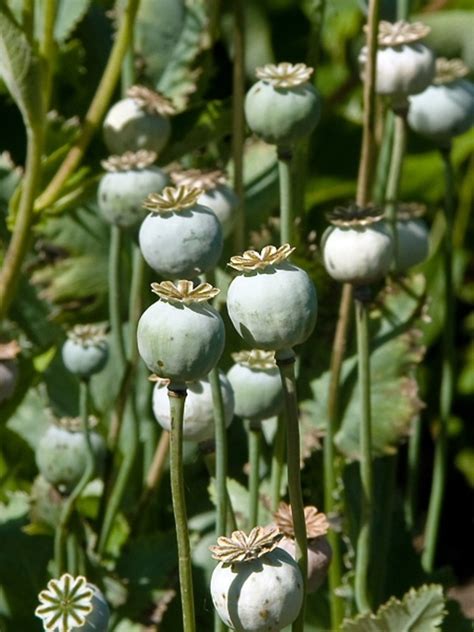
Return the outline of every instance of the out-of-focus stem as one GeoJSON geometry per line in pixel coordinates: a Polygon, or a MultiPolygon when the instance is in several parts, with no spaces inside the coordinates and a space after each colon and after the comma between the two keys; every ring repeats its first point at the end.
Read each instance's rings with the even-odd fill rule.
{"type": "Polygon", "coordinates": [[[122,229],[118,226],[112,224],[110,235],[109,258],[109,317],[114,345],[122,370],[126,362],[126,355],[122,324],[121,301],[121,289],[123,285],[121,281],[121,261],[122,239],[122,229]]]}
{"type": "Polygon", "coordinates": [[[396,204],[398,199],[401,176],[406,143],[406,130],[407,126],[406,119],[406,112],[395,112],[394,135],[392,147],[392,151],[385,198],[386,202],[386,214],[391,230],[393,249],[393,258],[396,270],[397,267],[398,253],[397,214],[396,204]]]}
{"type": "Polygon", "coordinates": [[[43,64],[42,79],[41,83],[42,87],[43,101],[44,111],[48,111],[51,98],[52,80],[56,55],[56,47],[54,37],[54,31],[57,8],[57,0],[45,0],[42,6],[43,10],[43,31],[40,43],[40,54],[43,64]]]}
{"type": "Polygon", "coordinates": [[[244,98],[245,92],[245,33],[244,0],[234,0],[233,4],[234,12],[234,19],[233,46],[234,50],[233,69],[233,93],[232,116],[232,147],[233,169],[233,188],[239,200],[239,204],[236,210],[236,218],[234,230],[234,247],[236,252],[242,252],[245,246],[245,218],[243,172],[243,160],[245,133],[244,98]]]}
{"type": "Polygon", "coordinates": [[[292,164],[293,152],[291,148],[278,146],[277,150],[278,158],[280,197],[280,244],[293,243],[293,193],[292,170],[292,164]]]}
{"type": "Polygon", "coordinates": [[[286,464],[285,454],[286,442],[286,430],[284,417],[280,414],[277,420],[277,426],[275,436],[273,443],[273,449],[271,469],[271,511],[275,512],[278,508],[281,498],[281,483],[286,464]]]}
{"type": "Polygon", "coordinates": [[[260,476],[260,455],[261,433],[261,427],[260,422],[250,422],[248,431],[249,447],[249,521],[248,528],[250,529],[258,525],[259,492],[260,476]]]}
{"type": "Polygon", "coordinates": [[[417,523],[418,507],[418,490],[420,466],[422,426],[419,417],[413,423],[411,432],[408,443],[407,481],[407,486],[405,502],[405,519],[408,527],[412,533],[417,523]]]}

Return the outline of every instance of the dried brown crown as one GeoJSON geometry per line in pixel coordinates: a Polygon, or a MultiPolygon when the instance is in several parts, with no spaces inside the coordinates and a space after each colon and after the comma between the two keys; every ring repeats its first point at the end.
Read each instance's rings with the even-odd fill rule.
{"type": "MultiPolygon", "coordinates": [[[[53,419],[53,425],[57,426],[57,427],[72,433],[82,432],[83,426],[81,417],[62,417],[58,419],[53,419]]],[[[95,428],[99,424],[97,417],[90,415],[88,418],[88,423],[89,429],[95,428]]]]}
{"type": "Polygon", "coordinates": [[[128,151],[121,155],[114,155],[110,156],[105,160],[101,161],[101,165],[107,172],[121,172],[135,170],[143,170],[155,162],[157,157],[157,152],[145,150],[140,150],[135,152],[128,151]]]}
{"type": "Polygon", "coordinates": [[[103,344],[106,339],[106,325],[102,324],[98,325],[94,324],[80,324],[74,326],[74,328],[68,332],[68,338],[74,342],[84,347],[94,346],[103,344]]]}
{"type": "Polygon", "coordinates": [[[396,212],[397,220],[402,221],[407,221],[413,219],[419,218],[425,215],[427,208],[425,204],[413,202],[403,202],[396,205],[396,212]]]}
{"type": "Polygon", "coordinates": [[[276,548],[283,535],[276,527],[272,526],[266,527],[256,527],[252,529],[248,535],[241,531],[234,531],[230,537],[219,537],[216,545],[209,547],[213,558],[223,563],[229,565],[234,563],[250,561],[258,558],[270,552],[276,548]]]}
{"type": "Polygon", "coordinates": [[[165,116],[172,116],[176,111],[171,101],[163,95],[144,86],[138,85],[134,85],[127,90],[127,96],[133,99],[142,109],[151,114],[159,114],[165,116]]]}
{"type": "MultiPolygon", "coordinates": [[[[316,507],[312,506],[306,506],[304,510],[307,538],[312,539],[325,535],[329,529],[329,523],[325,514],[318,511],[316,507]]],[[[295,538],[293,519],[291,506],[281,501],[277,511],[274,514],[274,519],[277,526],[282,533],[286,536],[293,539],[295,538]]]]}
{"type": "Polygon", "coordinates": [[[383,212],[381,209],[369,206],[367,207],[360,207],[356,204],[352,204],[348,207],[336,207],[333,211],[326,214],[328,221],[332,224],[339,227],[361,227],[376,223],[383,219],[383,212]]]}
{"type": "Polygon", "coordinates": [[[208,301],[215,297],[221,291],[208,283],[204,283],[194,286],[193,282],[188,280],[180,280],[175,282],[168,281],[164,281],[160,283],[152,283],[151,286],[154,293],[158,295],[161,299],[171,303],[175,302],[185,304],[204,302],[208,301]]]}
{"type": "Polygon", "coordinates": [[[176,170],[171,172],[170,176],[173,182],[177,185],[185,185],[191,188],[197,188],[203,191],[208,191],[214,189],[221,184],[227,184],[227,178],[225,173],[221,170],[211,170],[190,169],[186,170],[176,170]]]}
{"type": "MultiPolygon", "coordinates": [[[[431,30],[430,27],[420,22],[409,23],[409,22],[402,20],[393,23],[381,20],[379,24],[378,37],[378,42],[380,46],[392,47],[415,42],[420,40],[427,36],[431,30]]],[[[367,31],[367,27],[363,28],[367,31]]]]}
{"type": "Polygon", "coordinates": [[[282,62],[277,65],[273,64],[268,64],[256,69],[256,74],[257,78],[271,84],[275,87],[282,88],[288,88],[295,87],[308,82],[313,72],[313,68],[307,66],[303,63],[292,64],[287,62],[282,62]]]}
{"type": "Polygon", "coordinates": [[[5,360],[14,360],[21,351],[21,348],[19,344],[15,339],[7,343],[0,343],[0,361],[5,360]]]}
{"type": "Polygon", "coordinates": [[[295,249],[288,244],[284,244],[278,248],[272,245],[265,246],[260,252],[253,250],[246,251],[241,255],[233,256],[228,264],[231,267],[241,272],[252,271],[266,268],[268,266],[273,266],[283,262],[287,259],[295,249]]]}
{"type": "Polygon", "coordinates": [[[142,206],[151,212],[158,214],[174,212],[174,213],[186,210],[196,205],[199,197],[202,193],[202,189],[189,187],[185,185],[174,187],[165,187],[161,193],[150,193],[142,206]]]}
{"type": "Polygon", "coordinates": [[[433,83],[437,85],[442,85],[451,83],[456,80],[464,77],[469,74],[469,69],[462,59],[455,58],[451,59],[441,57],[436,59],[436,71],[433,83]]]}
{"type": "Polygon", "coordinates": [[[273,351],[266,351],[256,349],[252,350],[243,350],[232,354],[232,358],[236,364],[240,364],[253,369],[268,370],[276,367],[275,354],[273,351]]]}

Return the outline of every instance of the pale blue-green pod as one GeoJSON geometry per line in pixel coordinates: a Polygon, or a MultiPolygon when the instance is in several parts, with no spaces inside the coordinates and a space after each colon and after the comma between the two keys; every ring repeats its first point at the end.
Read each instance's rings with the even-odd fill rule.
{"type": "Polygon", "coordinates": [[[11,398],[14,393],[18,379],[18,367],[15,360],[2,360],[0,363],[0,403],[11,398]]]}
{"type": "Polygon", "coordinates": [[[224,349],[225,331],[222,319],[217,311],[207,302],[219,292],[208,284],[202,284],[194,288],[191,281],[178,281],[176,285],[170,282],[152,283],[153,291],[161,298],[143,313],[138,323],[137,334],[138,349],[141,357],[149,369],[159,377],[168,379],[172,382],[180,384],[204,379],[216,365],[224,349]]]}
{"type": "Polygon", "coordinates": [[[317,300],[315,286],[305,271],[285,260],[293,249],[287,244],[277,249],[273,246],[266,246],[260,254],[248,251],[241,256],[232,257],[230,265],[241,272],[230,284],[227,297],[227,307],[230,318],[236,330],[249,346],[258,349],[274,351],[286,350],[304,342],[314,329],[317,315],[317,300]]]}
{"type": "Polygon", "coordinates": [[[269,64],[256,70],[256,75],[260,80],[250,88],[245,99],[245,114],[247,122],[251,130],[266,142],[281,146],[289,146],[310,134],[318,123],[321,111],[321,97],[309,80],[313,70],[302,64],[281,63],[277,65],[269,64]]]}
{"type": "MultiPolygon", "coordinates": [[[[184,413],[183,440],[198,443],[214,439],[214,410],[211,386],[208,377],[194,382],[187,383],[187,392],[184,413]]],[[[152,405],[155,418],[163,429],[171,432],[171,421],[170,408],[167,385],[167,380],[158,380],[154,386],[152,405]]],[[[232,421],[234,413],[234,395],[232,387],[224,373],[219,372],[219,379],[223,401],[226,427],[228,427],[232,421]]]]}
{"type": "Polygon", "coordinates": [[[152,164],[156,158],[156,153],[145,151],[133,152],[128,152],[120,156],[113,156],[101,163],[108,172],[102,178],[99,184],[97,199],[100,213],[106,222],[125,228],[134,226],[144,219],[147,210],[142,206],[149,194],[158,193],[168,184],[168,176],[159,168],[152,164]]]}
{"type": "Polygon", "coordinates": [[[103,327],[94,325],[76,325],[68,334],[68,338],[64,344],[62,350],[62,357],[65,367],[72,373],[83,379],[88,379],[94,374],[101,371],[107,363],[108,357],[108,346],[103,327]]]}
{"type": "Polygon", "coordinates": [[[142,86],[134,86],[127,91],[128,96],[114,104],[106,115],[103,125],[103,135],[105,144],[111,154],[120,155],[128,151],[148,150],[159,153],[167,143],[171,133],[171,127],[169,115],[173,113],[174,109],[169,101],[161,95],[142,86]]]}
{"type": "MultiPolygon", "coordinates": [[[[71,492],[80,480],[86,468],[88,451],[79,419],[64,418],[49,427],[40,440],[36,452],[36,462],[39,470],[43,477],[60,491],[67,494],[71,492]]],[[[106,450],[104,438],[95,431],[91,431],[90,436],[96,464],[96,472],[100,472],[104,459],[106,450]]]]}
{"type": "Polygon", "coordinates": [[[244,351],[232,355],[235,363],[228,372],[227,376],[235,394],[235,414],[242,418],[252,421],[261,421],[278,415],[281,409],[283,401],[283,396],[280,373],[276,365],[273,352],[266,352],[258,350],[254,350],[250,352],[244,351]]]}
{"type": "Polygon", "coordinates": [[[224,184],[218,184],[215,188],[202,193],[198,200],[199,204],[211,209],[217,217],[221,225],[224,239],[231,234],[236,218],[235,212],[238,205],[238,198],[232,188],[224,184]]]}
{"type": "Polygon", "coordinates": [[[86,616],[86,622],[82,627],[78,628],[78,632],[107,632],[109,624],[110,614],[110,610],[103,594],[94,584],[88,583],[87,586],[93,590],[93,594],[91,603],[92,607],[92,611],[86,616]]]}
{"type": "Polygon", "coordinates": [[[150,267],[160,276],[171,279],[192,279],[215,267],[221,254],[223,245],[223,236],[220,222],[212,210],[196,202],[201,193],[200,189],[193,189],[183,186],[178,188],[166,187],[162,195],[151,195],[145,204],[146,208],[152,211],[144,220],[139,230],[139,244],[143,257],[150,267]]]}
{"type": "Polygon", "coordinates": [[[396,266],[398,271],[405,271],[423,262],[428,257],[429,251],[429,229],[425,222],[421,219],[417,218],[410,219],[398,220],[396,224],[397,230],[397,257],[396,266]]]}

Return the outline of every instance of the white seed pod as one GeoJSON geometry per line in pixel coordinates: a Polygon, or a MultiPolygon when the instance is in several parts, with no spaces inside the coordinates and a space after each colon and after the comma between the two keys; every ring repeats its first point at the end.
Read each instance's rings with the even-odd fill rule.
{"type": "Polygon", "coordinates": [[[142,150],[138,152],[127,152],[121,156],[113,156],[101,163],[108,172],[101,179],[98,189],[98,204],[101,215],[108,223],[126,228],[133,226],[144,219],[147,211],[142,207],[148,195],[155,192],[159,192],[168,184],[168,176],[159,168],[152,164],[156,158],[156,153],[142,150]]]}
{"type": "MultiPolygon", "coordinates": [[[[407,96],[420,93],[431,83],[435,72],[435,55],[429,48],[419,41],[429,33],[429,28],[420,23],[410,23],[402,21],[392,23],[381,21],[379,25],[379,47],[377,51],[376,68],[376,93],[392,97],[395,105],[399,102],[404,103],[407,96]]],[[[368,50],[366,46],[360,51],[359,60],[362,75],[364,74],[367,61],[368,50]]]]}
{"type": "Polygon", "coordinates": [[[242,273],[233,280],[229,286],[227,298],[227,307],[230,318],[239,335],[251,346],[258,349],[278,351],[288,349],[305,341],[314,329],[317,313],[317,300],[315,286],[305,271],[286,260],[294,249],[287,244],[277,249],[273,246],[267,246],[259,253],[255,251],[247,251],[241,256],[232,257],[229,265],[242,273]]]}
{"type": "MultiPolygon", "coordinates": [[[[298,564],[286,551],[279,547],[268,550],[264,546],[260,549],[261,543],[257,540],[257,551],[248,550],[240,556],[244,561],[226,561],[225,553],[212,573],[210,589],[213,603],[224,624],[237,632],[276,632],[293,623],[301,609],[303,598],[303,579],[298,564]]],[[[219,543],[235,541],[237,536],[241,539],[255,537],[255,529],[247,536],[241,532],[234,532],[230,538],[218,538],[219,543]]],[[[214,557],[218,559],[217,547],[212,547],[214,557]]],[[[260,532],[268,533],[269,529],[256,528],[260,532]]],[[[281,536],[275,528],[277,542],[281,536]]]]}
{"type": "Polygon", "coordinates": [[[372,283],[382,278],[388,271],[391,265],[393,250],[391,237],[388,230],[381,221],[381,215],[368,209],[361,209],[354,206],[347,209],[337,209],[329,216],[333,226],[329,227],[323,235],[321,246],[324,265],[329,275],[338,281],[355,285],[364,285],[372,283]]]}
{"type": "Polygon", "coordinates": [[[207,376],[217,363],[223,351],[225,336],[224,324],[219,314],[207,301],[212,299],[219,291],[208,284],[202,284],[194,288],[190,281],[179,281],[175,284],[167,281],[152,284],[153,291],[161,298],[142,314],[138,324],[137,333],[138,350],[148,369],[158,376],[180,383],[200,380],[207,376]]]}
{"type": "Polygon", "coordinates": [[[142,86],[134,86],[127,91],[128,96],[114,104],[106,115],[103,126],[103,133],[105,144],[111,154],[120,155],[128,151],[137,151],[143,149],[159,153],[168,141],[171,133],[171,126],[168,116],[174,113],[174,109],[169,101],[161,95],[142,86]]]}
{"type": "Polygon", "coordinates": [[[104,327],[93,325],[76,325],[68,334],[68,339],[64,344],[62,350],[62,357],[64,364],[69,371],[81,378],[86,379],[103,369],[108,359],[108,345],[106,341],[104,327]]]}
{"type": "Polygon", "coordinates": [[[408,125],[416,132],[430,139],[439,144],[445,144],[450,142],[452,138],[469,130],[474,124],[474,84],[462,78],[469,71],[461,60],[449,60],[442,58],[437,60],[435,83],[419,94],[410,98],[410,106],[408,114],[408,125]]]}
{"type": "Polygon", "coordinates": [[[310,134],[319,120],[321,109],[321,97],[309,80],[313,70],[301,63],[295,65],[284,62],[277,65],[269,64],[256,70],[256,74],[260,80],[251,87],[245,98],[245,113],[247,122],[251,130],[266,142],[282,146],[287,146],[310,134]]]}
{"type": "Polygon", "coordinates": [[[235,394],[235,414],[244,419],[248,419],[252,421],[261,421],[277,415],[281,410],[283,398],[280,373],[276,365],[273,352],[265,352],[258,350],[233,354],[235,363],[228,372],[227,376],[235,394]]]}
{"type": "Polygon", "coordinates": [[[417,218],[398,220],[396,224],[397,232],[397,258],[396,265],[398,271],[404,271],[423,262],[428,257],[429,251],[429,230],[424,220],[417,218]]]}
{"type": "Polygon", "coordinates": [[[210,209],[196,202],[202,191],[182,186],[176,188],[166,187],[161,195],[150,195],[143,206],[152,211],[145,219],[140,227],[139,236],[140,249],[148,265],[158,274],[166,278],[174,279],[193,278],[215,267],[222,251],[223,239],[221,225],[214,212],[210,209]]]}
{"type": "MultiPolygon", "coordinates": [[[[184,414],[183,438],[187,441],[198,443],[210,440],[214,437],[214,411],[211,386],[207,377],[198,381],[188,383],[184,414]]],[[[158,380],[154,387],[152,404],[154,416],[159,424],[167,431],[171,431],[171,423],[170,406],[167,385],[167,380],[158,380]]],[[[232,422],[234,411],[234,395],[232,387],[224,373],[219,372],[219,379],[223,399],[226,428],[232,422]]]]}

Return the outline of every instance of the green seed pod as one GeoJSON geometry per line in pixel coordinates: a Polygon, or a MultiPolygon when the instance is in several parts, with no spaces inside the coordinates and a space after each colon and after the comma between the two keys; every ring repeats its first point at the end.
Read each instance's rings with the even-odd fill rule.
{"type": "MultiPolygon", "coordinates": [[[[378,44],[376,71],[376,93],[392,97],[394,108],[398,105],[406,106],[406,98],[410,95],[421,93],[431,82],[435,72],[435,54],[419,41],[429,33],[430,28],[419,22],[409,23],[402,20],[394,23],[383,21],[379,22],[378,44]]],[[[365,46],[361,51],[359,58],[362,75],[364,75],[368,51],[365,46]]]]}
{"type": "Polygon", "coordinates": [[[168,141],[171,133],[171,125],[168,117],[174,113],[174,108],[169,100],[157,93],[143,86],[133,86],[127,92],[127,98],[121,100],[112,106],[105,118],[103,126],[104,141],[110,153],[116,155],[120,155],[128,151],[134,152],[143,149],[159,153],[168,141]]]}
{"type": "Polygon", "coordinates": [[[206,283],[193,287],[193,282],[182,280],[174,284],[168,281],[152,284],[152,289],[161,299],[149,307],[142,315],[138,323],[137,338],[139,353],[148,368],[159,377],[168,379],[180,385],[205,378],[216,365],[224,349],[225,331],[223,321],[219,314],[208,302],[220,291],[206,283]]]}
{"type": "Polygon", "coordinates": [[[229,186],[224,172],[218,170],[204,171],[196,169],[191,169],[183,171],[176,171],[171,173],[171,178],[176,185],[180,186],[184,185],[193,188],[201,189],[203,191],[197,200],[199,204],[211,209],[217,217],[221,225],[224,238],[228,237],[232,231],[236,217],[235,212],[238,205],[238,198],[233,189],[229,186]]]}
{"type": "MultiPolygon", "coordinates": [[[[314,593],[325,581],[332,556],[332,549],[326,537],[329,527],[329,523],[324,513],[319,512],[315,506],[307,506],[304,510],[307,536],[308,540],[308,560],[307,593],[314,593]]],[[[282,502],[274,515],[275,523],[284,536],[278,545],[288,552],[296,560],[296,550],[295,537],[291,506],[282,502]]]]}
{"type": "Polygon", "coordinates": [[[53,632],[72,632],[77,629],[83,632],[107,632],[109,623],[110,613],[107,603],[102,593],[94,584],[88,583],[86,578],[82,576],[74,577],[67,573],[58,578],[49,581],[46,589],[40,592],[38,596],[40,604],[35,611],[35,615],[42,620],[44,629],[53,632]]]}
{"type": "Polygon", "coordinates": [[[338,281],[355,285],[367,285],[381,279],[389,270],[393,256],[392,239],[382,220],[382,216],[379,212],[372,209],[362,209],[354,205],[346,209],[338,208],[328,217],[333,225],[326,230],[323,236],[321,245],[324,265],[329,275],[338,281]]]}
{"type": "Polygon", "coordinates": [[[133,226],[143,220],[146,214],[143,204],[150,193],[161,192],[168,182],[168,177],[162,170],[152,164],[156,159],[156,153],[143,150],[134,153],[127,152],[121,156],[112,156],[102,162],[102,166],[109,172],[101,178],[98,190],[98,204],[100,212],[105,221],[111,224],[126,228],[133,226]]]}
{"type": "MultiPolygon", "coordinates": [[[[62,418],[50,426],[40,440],[36,452],[36,461],[39,471],[48,482],[53,485],[63,494],[69,494],[80,480],[85,470],[87,461],[87,447],[81,427],[81,421],[77,418],[62,418]]],[[[105,456],[105,442],[101,435],[92,430],[90,437],[95,457],[96,471],[100,472],[105,456]]]]}
{"type": "Polygon", "coordinates": [[[441,58],[436,60],[436,76],[433,85],[429,86],[424,92],[410,98],[410,106],[408,114],[408,124],[415,131],[441,145],[449,144],[454,137],[467,131],[474,123],[474,84],[462,78],[470,71],[462,60],[441,58]]]}
{"type": "Polygon", "coordinates": [[[68,332],[68,339],[63,346],[62,351],[62,356],[64,364],[69,371],[83,379],[88,379],[94,374],[101,371],[107,362],[108,358],[108,346],[105,336],[104,327],[93,325],[76,325],[72,331],[68,332]]]}
{"type": "MultiPolygon", "coordinates": [[[[204,442],[214,438],[214,410],[211,386],[207,377],[198,381],[188,383],[184,415],[183,439],[187,441],[198,443],[204,442]]],[[[171,421],[170,408],[167,385],[169,381],[157,379],[153,393],[153,412],[158,423],[167,431],[171,431],[171,421]]],[[[224,373],[219,372],[220,385],[223,398],[226,427],[232,422],[234,411],[234,395],[232,387],[224,373]]]]}
{"type": "Polygon", "coordinates": [[[225,625],[238,632],[276,632],[292,624],[297,617],[302,605],[303,597],[303,579],[297,563],[288,553],[278,546],[281,535],[275,527],[255,527],[248,536],[241,531],[234,532],[230,538],[224,537],[218,538],[218,546],[210,547],[214,558],[220,561],[212,573],[210,590],[214,606],[225,625]]]}
{"type": "Polygon", "coordinates": [[[227,307],[230,318],[236,330],[249,346],[259,349],[276,351],[285,350],[305,341],[314,329],[317,313],[317,299],[314,285],[305,271],[286,260],[294,249],[287,244],[277,249],[275,246],[267,246],[259,253],[255,251],[247,251],[241,256],[232,257],[229,265],[243,274],[233,279],[229,287],[227,298],[227,307]]]}
{"type": "Polygon", "coordinates": [[[197,201],[202,192],[200,189],[190,189],[184,185],[176,188],[166,187],[161,195],[151,194],[143,206],[152,212],[142,222],[139,233],[139,245],[144,258],[150,267],[158,274],[166,278],[176,279],[183,278],[191,279],[215,267],[222,251],[223,241],[222,229],[219,221],[211,209],[201,205],[197,201]]]}
{"type": "Polygon", "coordinates": [[[234,364],[229,371],[227,376],[235,395],[235,412],[239,417],[253,421],[261,421],[277,415],[281,410],[283,398],[280,374],[275,362],[274,353],[257,350],[245,351],[233,354],[234,364]]]}
{"type": "Polygon", "coordinates": [[[245,113],[247,122],[251,130],[265,141],[271,144],[282,146],[288,146],[307,136],[312,132],[319,120],[321,109],[321,99],[319,94],[309,81],[313,69],[308,67],[301,63],[295,64],[281,63],[277,65],[269,64],[257,69],[256,74],[260,81],[253,85],[245,97],[245,113]]]}

